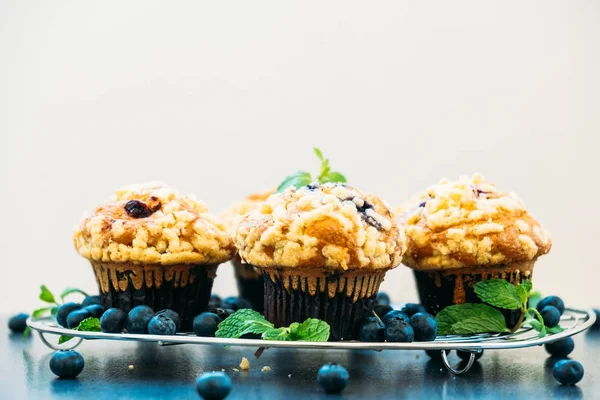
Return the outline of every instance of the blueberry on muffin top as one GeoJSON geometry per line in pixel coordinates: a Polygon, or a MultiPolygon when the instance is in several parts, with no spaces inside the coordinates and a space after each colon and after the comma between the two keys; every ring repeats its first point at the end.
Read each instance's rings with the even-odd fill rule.
{"type": "Polygon", "coordinates": [[[84,257],[95,261],[144,263],[169,265],[176,264],[210,264],[224,262],[231,258],[235,249],[224,224],[208,214],[207,206],[190,196],[184,196],[160,182],[129,186],[118,190],[108,201],[97,207],[93,213],[83,218],[74,234],[74,244],[79,253],[84,257]]]}
{"type": "Polygon", "coordinates": [[[405,246],[405,240],[403,232],[396,224],[389,206],[377,197],[363,193],[345,184],[315,182],[297,189],[293,186],[280,193],[273,194],[256,209],[250,212],[239,221],[235,228],[234,240],[243,261],[258,267],[279,267],[300,268],[321,267],[331,269],[389,269],[399,265],[405,246]]]}
{"type": "Polygon", "coordinates": [[[550,250],[551,242],[549,233],[526,209],[522,201],[513,193],[500,192],[480,175],[476,173],[472,178],[462,177],[458,181],[450,182],[443,180],[439,184],[431,186],[408,206],[398,212],[399,220],[405,227],[407,239],[407,251],[402,262],[415,269],[428,270],[499,265],[533,261],[550,250]]]}

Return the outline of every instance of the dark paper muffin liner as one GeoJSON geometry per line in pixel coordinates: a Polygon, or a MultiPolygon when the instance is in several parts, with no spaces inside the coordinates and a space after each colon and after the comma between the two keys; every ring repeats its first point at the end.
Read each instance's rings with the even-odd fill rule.
{"type": "Polygon", "coordinates": [[[232,260],[239,296],[244,298],[252,304],[254,310],[262,313],[264,309],[264,285],[261,273],[256,271],[253,267],[247,264],[243,264],[238,255],[232,260]]]}
{"type": "Polygon", "coordinates": [[[153,264],[109,263],[92,262],[104,308],[116,307],[126,312],[138,305],[146,305],[152,308],[155,312],[165,309],[172,309],[181,316],[181,331],[191,331],[194,317],[207,309],[213,283],[216,273],[217,265],[205,265],[183,264],[165,266],[153,264]]]}
{"type": "Polygon", "coordinates": [[[329,273],[321,269],[301,270],[292,270],[284,268],[263,269],[265,318],[272,322],[276,327],[287,326],[294,322],[303,322],[308,318],[316,318],[326,321],[331,327],[330,341],[357,339],[360,326],[372,312],[374,305],[374,301],[380,285],[384,278],[385,271],[342,271],[329,273]]]}
{"type": "MultiPolygon", "coordinates": [[[[488,267],[459,268],[455,270],[433,271],[423,271],[413,270],[421,303],[427,311],[435,315],[447,306],[466,303],[482,303],[474,291],[474,286],[477,282],[490,279],[504,279],[515,285],[532,278],[533,263],[513,265],[488,267]]],[[[500,310],[505,317],[508,328],[513,328],[520,320],[522,316],[521,310],[500,310]]]]}

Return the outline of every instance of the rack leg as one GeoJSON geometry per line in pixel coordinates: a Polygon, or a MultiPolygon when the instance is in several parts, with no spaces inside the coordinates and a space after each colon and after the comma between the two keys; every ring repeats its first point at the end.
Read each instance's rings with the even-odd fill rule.
{"type": "Polygon", "coordinates": [[[38,331],[40,338],[45,345],[50,348],[54,350],[64,350],[73,349],[80,345],[83,340],[84,339],[80,337],[76,337],[70,340],[70,341],[63,345],[54,344],[49,341],[45,338],[44,333],[38,331]]]}
{"type": "Polygon", "coordinates": [[[451,365],[450,364],[447,358],[446,352],[443,350],[441,350],[441,354],[443,362],[447,370],[454,375],[460,375],[465,373],[469,371],[474,363],[477,352],[472,351],[465,367],[461,369],[457,369],[451,365]]]}

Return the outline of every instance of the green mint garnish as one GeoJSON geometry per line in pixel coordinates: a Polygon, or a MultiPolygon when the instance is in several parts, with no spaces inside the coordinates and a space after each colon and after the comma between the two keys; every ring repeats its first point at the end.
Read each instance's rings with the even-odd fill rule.
{"type": "MultiPolygon", "coordinates": [[[[101,332],[100,320],[98,318],[88,317],[80,322],[80,324],[73,330],[79,331],[101,332]]],[[[61,344],[73,339],[73,336],[65,335],[61,335],[58,340],[58,344],[61,344]]]]}
{"type": "Polygon", "coordinates": [[[491,279],[493,280],[481,281],[475,284],[474,290],[477,295],[483,302],[502,309],[515,310],[522,308],[523,301],[526,301],[528,292],[525,293],[525,299],[522,298],[522,292],[527,289],[522,287],[518,290],[516,286],[505,280],[501,279],[491,279]]]}
{"type": "Polygon", "coordinates": [[[329,340],[330,328],[326,322],[316,319],[309,318],[301,324],[299,323],[293,323],[288,327],[275,328],[273,324],[268,321],[258,312],[248,309],[243,309],[235,312],[219,324],[215,336],[222,338],[238,338],[248,333],[261,334],[264,340],[275,340],[316,341],[325,341],[329,340]]]}
{"type": "Polygon", "coordinates": [[[504,317],[497,309],[485,304],[477,304],[467,303],[447,307],[437,314],[436,319],[438,323],[438,335],[489,333],[500,333],[509,332],[504,317]]]}
{"type": "Polygon", "coordinates": [[[39,298],[39,299],[47,303],[56,304],[56,301],[54,296],[50,290],[44,285],[41,285],[40,290],[41,288],[41,292],[39,298]]]}
{"type": "Polygon", "coordinates": [[[542,296],[541,292],[537,291],[532,291],[529,296],[529,304],[528,302],[529,307],[536,308],[540,300],[541,302],[542,296]]]}
{"type": "MultiPolygon", "coordinates": [[[[329,164],[329,160],[324,157],[320,149],[316,148],[313,148],[314,152],[321,162],[320,174],[315,180],[321,183],[326,183],[330,182],[335,183],[343,183],[347,181],[344,175],[339,172],[332,171],[329,164]]],[[[305,186],[313,182],[314,180],[309,172],[302,171],[298,171],[286,178],[277,188],[277,192],[281,192],[291,186],[298,188],[305,186]]]]}
{"type": "Polygon", "coordinates": [[[87,293],[79,289],[75,288],[66,288],[61,294],[60,296],[62,301],[64,301],[65,297],[66,297],[71,294],[76,293],[83,295],[85,297],[89,296],[88,295],[87,293]]]}

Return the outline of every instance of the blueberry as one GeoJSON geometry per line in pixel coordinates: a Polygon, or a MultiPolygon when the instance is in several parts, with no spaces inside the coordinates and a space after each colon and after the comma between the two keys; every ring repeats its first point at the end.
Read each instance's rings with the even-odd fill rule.
{"type": "Polygon", "coordinates": [[[437,331],[438,325],[436,319],[432,315],[425,313],[420,312],[413,315],[410,319],[410,324],[414,331],[414,337],[415,341],[433,341],[437,336],[437,331]]]}
{"type": "Polygon", "coordinates": [[[209,312],[205,312],[196,316],[193,321],[193,328],[194,332],[197,336],[208,337],[214,337],[217,330],[218,325],[222,320],[219,316],[213,313],[209,312]]]}
{"type": "Polygon", "coordinates": [[[554,306],[559,312],[561,316],[564,312],[565,306],[563,301],[560,297],[556,296],[548,296],[539,301],[536,307],[538,311],[542,312],[541,311],[544,307],[549,306],[547,305],[554,306]]]}
{"type": "Polygon", "coordinates": [[[91,315],[89,311],[85,309],[80,309],[78,310],[72,311],[67,317],[67,326],[69,329],[73,329],[77,327],[81,322],[87,318],[91,317],[91,315]]]}
{"type": "Polygon", "coordinates": [[[228,375],[223,372],[207,372],[199,376],[196,381],[196,389],[198,393],[203,399],[210,400],[218,400],[223,399],[228,395],[232,388],[232,382],[228,375]]]}
{"type": "Polygon", "coordinates": [[[384,342],[384,326],[374,317],[369,317],[365,323],[360,327],[359,333],[359,337],[361,341],[366,342],[384,342]]]}
{"type": "Polygon", "coordinates": [[[540,313],[544,321],[544,324],[548,327],[554,327],[559,324],[560,320],[560,312],[555,306],[547,305],[541,309],[540,313]]]}
{"type": "Polygon", "coordinates": [[[104,311],[104,307],[101,307],[103,306],[97,304],[93,304],[83,308],[88,311],[92,317],[96,318],[100,318],[103,315],[104,311]]]}
{"type": "Polygon", "coordinates": [[[545,348],[548,353],[553,356],[558,357],[564,358],[568,356],[574,349],[574,340],[570,337],[566,337],[566,338],[558,340],[554,342],[545,344],[545,348]]]}
{"type": "Polygon", "coordinates": [[[373,311],[376,313],[379,318],[383,318],[387,313],[393,310],[393,307],[389,305],[381,304],[377,304],[376,306],[375,304],[373,311]]]}
{"type": "Polygon", "coordinates": [[[210,309],[223,308],[220,306],[222,306],[221,302],[222,302],[221,298],[218,295],[212,294],[210,297],[207,308],[210,309]]]}
{"type": "Polygon", "coordinates": [[[127,329],[128,333],[141,334],[148,333],[148,324],[154,315],[154,311],[148,306],[144,305],[140,305],[135,307],[129,312],[127,320],[127,329]]]}
{"type": "MultiPolygon", "coordinates": [[[[467,361],[470,359],[471,352],[469,351],[467,351],[457,350],[457,354],[462,360],[467,361]]],[[[475,360],[479,360],[483,355],[483,350],[479,351],[481,352],[475,352],[475,360]]]]}
{"type": "Polygon", "coordinates": [[[125,204],[124,208],[127,214],[133,218],[144,218],[148,217],[160,209],[162,203],[158,202],[158,204],[151,208],[145,203],[141,201],[137,200],[130,200],[125,204]]]}
{"type": "Polygon", "coordinates": [[[72,302],[67,302],[59,307],[57,312],[56,319],[58,324],[63,327],[68,327],[67,320],[68,315],[72,312],[81,308],[80,304],[72,302]]]}
{"type": "Polygon", "coordinates": [[[102,306],[102,302],[100,296],[96,295],[92,296],[87,296],[82,303],[82,307],[84,307],[95,304],[100,305],[102,306]]]}
{"type": "Polygon", "coordinates": [[[403,321],[407,323],[409,323],[410,319],[406,314],[398,310],[392,310],[383,316],[382,321],[385,325],[386,324],[388,320],[394,319],[398,319],[403,321]]]}
{"type": "MultiPolygon", "coordinates": [[[[426,354],[433,360],[441,360],[441,350],[425,350],[426,354]]],[[[444,350],[447,356],[452,351],[448,350],[444,350]]]]}
{"type": "Polygon", "coordinates": [[[217,315],[223,320],[230,316],[230,315],[234,313],[235,312],[231,309],[226,309],[216,308],[214,309],[209,309],[208,311],[217,315]]]}
{"type": "Polygon", "coordinates": [[[583,378],[584,374],[584,369],[582,365],[578,362],[573,360],[560,360],[554,365],[553,370],[553,375],[556,380],[560,383],[564,385],[573,385],[579,382],[583,378]]]}
{"type": "Polygon", "coordinates": [[[329,363],[322,366],[321,367],[318,372],[317,380],[320,386],[323,387],[326,393],[335,394],[339,393],[347,386],[349,379],[349,374],[346,368],[336,363],[329,363]]]}
{"type": "Polygon", "coordinates": [[[180,332],[181,321],[180,317],[178,313],[172,310],[168,309],[164,309],[156,313],[156,315],[163,315],[167,317],[172,320],[175,324],[176,328],[176,332],[180,332]]]}
{"type": "Polygon", "coordinates": [[[163,314],[164,315],[157,315],[153,317],[150,321],[148,325],[148,333],[156,335],[174,335],[176,332],[176,326],[174,322],[169,318],[163,314]]]}
{"type": "Polygon", "coordinates": [[[391,301],[389,296],[384,292],[381,292],[377,294],[375,301],[376,304],[387,305],[391,305],[391,301]]]}
{"type": "Polygon", "coordinates": [[[412,327],[404,321],[398,320],[390,320],[385,327],[384,332],[386,341],[391,342],[412,342],[414,339],[414,331],[412,327]]]}
{"type": "Polygon", "coordinates": [[[73,350],[58,350],[51,357],[49,364],[51,371],[60,378],[64,378],[71,379],[77,377],[82,371],[84,367],[84,360],[81,354],[73,350]]]}
{"type": "Polygon", "coordinates": [[[26,321],[29,316],[29,315],[24,313],[20,313],[16,315],[15,315],[9,319],[8,324],[9,329],[13,332],[18,333],[24,332],[27,326],[26,321]]]}
{"type": "Polygon", "coordinates": [[[100,319],[100,323],[102,332],[109,333],[121,333],[127,324],[127,314],[123,311],[119,309],[115,308],[111,308],[106,310],[100,319]]]}
{"type": "Polygon", "coordinates": [[[241,297],[235,297],[231,296],[233,297],[228,297],[222,300],[220,308],[227,309],[231,309],[235,311],[242,309],[252,309],[251,304],[245,299],[241,297]]]}
{"type": "Polygon", "coordinates": [[[420,304],[412,303],[407,303],[400,311],[404,312],[406,314],[410,317],[419,312],[426,312],[425,308],[420,304]]]}

